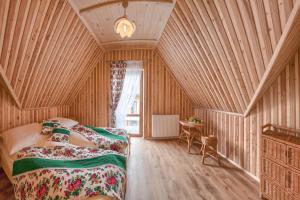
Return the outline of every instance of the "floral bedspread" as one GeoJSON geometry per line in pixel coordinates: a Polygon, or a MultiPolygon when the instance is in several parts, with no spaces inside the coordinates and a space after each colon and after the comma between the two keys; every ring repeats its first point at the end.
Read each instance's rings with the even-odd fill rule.
{"type": "Polygon", "coordinates": [[[13,168],[13,184],[15,192],[15,196],[17,200],[29,200],[33,199],[48,200],[85,199],[92,196],[99,195],[109,196],[121,200],[125,199],[126,181],[126,159],[124,155],[117,152],[95,148],[78,147],[68,146],[57,146],[53,147],[28,147],[18,152],[17,159],[14,163],[13,168]]]}
{"type": "Polygon", "coordinates": [[[127,148],[129,143],[129,137],[126,131],[127,130],[112,128],[98,128],[90,126],[76,125],[77,126],[73,126],[71,130],[76,132],[82,135],[90,141],[91,141],[100,148],[108,150],[111,150],[116,151],[122,153],[126,153],[127,148]]]}

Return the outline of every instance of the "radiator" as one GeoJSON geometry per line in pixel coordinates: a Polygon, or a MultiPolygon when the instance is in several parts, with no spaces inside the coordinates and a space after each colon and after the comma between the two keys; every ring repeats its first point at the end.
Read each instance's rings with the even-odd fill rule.
{"type": "Polygon", "coordinates": [[[155,138],[167,138],[178,137],[179,133],[179,115],[152,115],[152,137],[155,138]]]}

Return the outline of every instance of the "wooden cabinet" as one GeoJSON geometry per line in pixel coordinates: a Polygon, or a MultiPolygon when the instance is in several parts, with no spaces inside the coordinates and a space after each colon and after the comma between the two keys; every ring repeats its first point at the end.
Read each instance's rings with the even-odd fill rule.
{"type": "Polygon", "coordinates": [[[296,130],[268,124],[263,127],[261,153],[261,196],[266,199],[279,200],[300,200],[300,131],[296,130]]]}

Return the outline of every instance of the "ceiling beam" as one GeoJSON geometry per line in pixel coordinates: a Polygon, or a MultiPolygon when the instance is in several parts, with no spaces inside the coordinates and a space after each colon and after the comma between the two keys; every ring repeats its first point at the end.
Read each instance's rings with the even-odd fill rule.
{"type": "MultiPolygon", "coordinates": [[[[96,3],[98,4],[91,5],[84,8],[79,9],[79,12],[80,14],[84,12],[91,11],[91,10],[106,6],[119,3],[122,3],[122,0],[111,0],[111,1],[96,3]]],[[[172,4],[174,3],[173,0],[128,0],[128,2],[143,2],[160,3],[168,3],[172,4]]]]}
{"type": "Polygon", "coordinates": [[[0,83],[2,83],[2,84],[9,93],[15,102],[18,108],[21,109],[22,107],[20,102],[13,88],[12,88],[10,83],[6,76],[2,66],[0,63],[0,83]]]}
{"type": "Polygon", "coordinates": [[[296,2],[288,20],[286,26],[271,58],[264,74],[255,93],[245,111],[244,116],[248,115],[255,104],[261,98],[265,92],[272,84],[276,79],[280,73],[300,46],[300,39],[299,35],[300,31],[300,1],[296,1],[296,2]]]}

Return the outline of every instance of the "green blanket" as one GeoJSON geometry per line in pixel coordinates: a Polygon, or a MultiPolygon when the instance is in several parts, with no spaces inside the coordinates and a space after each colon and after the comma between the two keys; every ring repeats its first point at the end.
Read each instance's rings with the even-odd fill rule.
{"type": "Polygon", "coordinates": [[[127,139],[125,137],[118,135],[112,133],[104,129],[91,126],[86,126],[86,127],[91,129],[98,133],[99,134],[112,140],[120,140],[126,142],[127,142],[127,139]]]}
{"type": "Polygon", "coordinates": [[[51,147],[28,147],[18,152],[17,158],[14,162],[13,167],[13,183],[16,199],[64,200],[73,199],[86,199],[89,197],[97,195],[105,195],[120,200],[124,200],[126,191],[126,157],[119,153],[109,150],[105,150],[97,148],[85,147],[63,146],[55,146],[51,147]]]}
{"type": "Polygon", "coordinates": [[[76,168],[78,169],[95,167],[108,164],[112,164],[117,166],[126,170],[126,166],[125,165],[126,161],[124,156],[108,154],[109,155],[105,155],[87,159],[73,160],[56,160],[41,158],[25,158],[20,160],[16,160],[14,163],[13,168],[13,176],[18,175],[22,173],[31,171],[39,169],[52,168],[70,168],[74,169],[76,168]]]}

